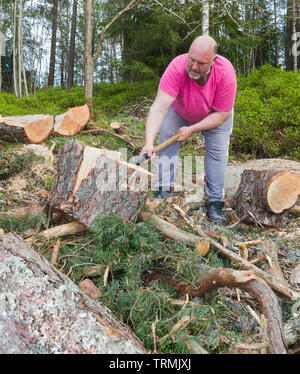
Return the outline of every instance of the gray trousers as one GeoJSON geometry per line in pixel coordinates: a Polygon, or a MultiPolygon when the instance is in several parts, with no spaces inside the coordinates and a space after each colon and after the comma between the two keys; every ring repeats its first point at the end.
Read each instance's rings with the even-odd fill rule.
{"type": "MultiPolygon", "coordinates": [[[[233,125],[233,114],[222,124],[215,128],[208,130],[202,132],[205,140],[205,168],[206,184],[205,189],[209,202],[223,200],[224,194],[224,185],[226,169],[228,158],[229,143],[233,125]]],[[[178,160],[178,155],[181,142],[175,142],[159,152],[158,157],[158,187],[162,187],[162,189],[169,189],[175,179],[176,173],[176,167],[178,160]]],[[[189,124],[176,113],[171,107],[165,117],[162,124],[159,134],[159,145],[163,142],[174,135],[175,131],[184,126],[189,126],[189,124]]]]}

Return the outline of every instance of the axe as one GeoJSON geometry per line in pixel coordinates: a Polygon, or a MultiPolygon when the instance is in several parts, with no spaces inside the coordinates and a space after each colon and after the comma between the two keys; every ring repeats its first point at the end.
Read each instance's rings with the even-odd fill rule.
{"type": "MultiPolygon", "coordinates": [[[[173,143],[178,140],[181,135],[179,134],[175,134],[174,136],[168,139],[164,142],[157,146],[153,149],[153,153],[157,153],[169,145],[173,143]]],[[[149,158],[148,154],[146,153],[136,159],[135,161],[131,162],[131,164],[138,165],[149,158]]]]}

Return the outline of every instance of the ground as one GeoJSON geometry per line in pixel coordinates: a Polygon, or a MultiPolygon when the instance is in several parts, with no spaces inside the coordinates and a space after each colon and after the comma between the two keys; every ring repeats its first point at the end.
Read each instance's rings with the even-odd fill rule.
{"type": "MultiPolygon", "coordinates": [[[[4,144],[4,151],[0,151],[0,227],[5,233],[13,230],[17,231],[26,238],[49,227],[63,223],[62,218],[47,210],[47,205],[55,178],[58,153],[61,146],[67,141],[72,140],[57,136],[53,136],[45,144],[37,145],[15,145],[4,144]],[[21,230],[22,225],[12,222],[7,213],[16,213],[20,216],[26,217],[28,205],[31,213],[35,213],[41,219],[30,223],[21,230]],[[19,208],[26,208],[21,213],[19,208]]],[[[190,209],[186,213],[200,223],[203,231],[213,233],[228,249],[238,252],[237,243],[263,238],[273,240],[278,246],[279,263],[285,277],[296,290],[300,291],[300,283],[291,283],[290,277],[293,270],[300,262],[300,217],[287,212],[283,215],[281,228],[268,228],[255,224],[248,224],[242,223],[232,228],[219,227],[211,223],[206,218],[205,211],[205,198],[200,201],[190,205],[190,209]]],[[[239,174],[245,168],[250,167],[270,168],[279,164],[300,173],[300,164],[292,160],[248,160],[248,163],[242,163],[231,155],[228,171],[225,200],[226,204],[224,211],[230,226],[238,220],[229,202],[229,197],[238,182],[239,174]]],[[[220,301],[234,318],[231,328],[238,334],[245,337],[255,334],[259,329],[257,324],[246,310],[243,296],[247,302],[247,295],[237,294],[235,290],[225,289],[219,292],[220,301]]],[[[97,135],[89,130],[97,129],[98,124],[91,124],[91,126],[74,139],[92,146],[114,149],[129,147],[129,155],[138,154],[138,148],[134,150],[119,137],[101,132],[97,135]]],[[[143,144],[143,131],[141,122],[134,118],[123,120],[124,129],[132,141],[139,147],[143,144]],[[131,125],[135,120],[135,126],[131,125]]],[[[216,336],[206,348],[209,352],[216,353],[228,350],[232,346],[225,332],[216,336]]],[[[160,205],[155,212],[179,227],[186,227],[178,218],[171,203],[160,205]]],[[[192,152],[203,156],[204,150],[201,138],[193,137],[180,152],[182,157],[192,152]]],[[[214,267],[223,266],[235,266],[229,261],[225,261],[210,248],[208,255],[200,260],[214,267]]],[[[278,295],[283,315],[283,322],[291,318],[291,302],[284,299],[278,295]]],[[[260,244],[249,247],[249,261],[260,257],[260,244]]],[[[201,300],[196,299],[189,301],[194,308],[201,304],[201,300]]],[[[68,275],[76,281],[77,274],[69,267],[68,275]]],[[[182,192],[177,192],[177,203],[185,197],[182,192]]],[[[39,246],[45,250],[45,245],[38,241],[35,248],[39,251],[39,246]]],[[[177,325],[178,331],[186,329],[186,324],[177,325]]],[[[263,270],[267,265],[266,260],[258,264],[263,270]]],[[[188,352],[192,351],[192,344],[187,344],[188,352]]],[[[65,240],[76,242],[76,236],[65,240]]],[[[166,345],[162,344],[160,348],[168,352],[166,345]]],[[[62,269],[66,263],[62,261],[58,266],[62,269]]],[[[194,327],[190,326],[189,331],[190,336],[194,327]]],[[[170,336],[170,340],[178,338],[174,337],[170,336]]],[[[255,308],[255,302],[250,304],[255,308]]],[[[225,329],[219,326],[221,332],[225,329]]],[[[147,343],[151,345],[148,338],[147,343]]],[[[108,125],[106,129],[110,131],[108,125]]]]}

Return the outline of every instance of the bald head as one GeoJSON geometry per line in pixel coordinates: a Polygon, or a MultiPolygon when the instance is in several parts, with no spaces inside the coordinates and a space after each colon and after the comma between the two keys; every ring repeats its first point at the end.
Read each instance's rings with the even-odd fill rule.
{"type": "Polygon", "coordinates": [[[213,57],[212,58],[216,55],[217,51],[217,44],[215,40],[211,37],[207,35],[201,35],[203,36],[198,36],[191,44],[189,52],[194,52],[198,54],[205,54],[205,55],[209,54],[213,57]]]}
{"type": "Polygon", "coordinates": [[[197,81],[204,78],[209,76],[211,69],[213,65],[217,50],[217,44],[215,40],[211,37],[207,35],[203,35],[196,38],[193,42],[190,47],[186,65],[186,70],[190,78],[197,81]]]}

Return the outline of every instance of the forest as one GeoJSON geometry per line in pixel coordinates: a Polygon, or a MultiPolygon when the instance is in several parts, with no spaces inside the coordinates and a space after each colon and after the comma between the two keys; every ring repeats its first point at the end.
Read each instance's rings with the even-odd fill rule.
{"type": "MultiPolygon", "coordinates": [[[[0,303],[0,353],[114,353],[233,354],[299,353],[300,331],[299,315],[300,285],[300,197],[300,0],[0,0],[0,295],[12,295],[0,303]],[[177,56],[188,52],[192,42],[198,35],[211,35],[218,43],[218,52],[233,64],[237,77],[237,92],[234,110],[234,122],[229,151],[228,182],[224,199],[228,227],[219,227],[208,221],[205,215],[206,200],[193,190],[198,170],[195,162],[204,159],[205,150],[203,138],[194,134],[181,147],[180,158],[192,158],[192,186],[182,184],[171,200],[154,203],[140,190],[126,196],[114,194],[111,200],[120,199],[109,211],[97,211],[106,198],[93,192],[83,203],[77,193],[88,184],[90,194],[95,182],[88,179],[109,180],[109,173],[99,160],[105,158],[111,168],[130,164],[129,158],[137,157],[145,142],[145,121],[156,95],[161,76],[170,62],[177,56]],[[283,189],[292,195],[280,211],[272,210],[271,203],[264,212],[240,213],[237,206],[237,191],[246,177],[245,171],[256,173],[254,178],[265,186],[285,177],[291,181],[283,189]],[[64,118],[88,107],[84,124],[73,133],[58,129],[64,118]],[[31,123],[36,117],[52,126],[43,141],[30,141],[29,134],[31,123]],[[11,345],[7,342],[5,329],[8,313],[12,322],[11,345]],[[74,296],[62,303],[59,289],[66,289],[74,296]],[[120,150],[126,150],[128,159],[120,160],[120,150]],[[77,165],[84,165],[86,172],[78,174],[77,165]],[[75,292],[69,282],[79,287],[75,292]],[[11,267],[20,270],[10,274],[11,267]],[[8,260],[17,262],[9,267],[8,260]]],[[[145,181],[151,173],[129,166],[130,181],[145,181]]],[[[260,185],[249,197],[265,196],[260,185]]],[[[201,172],[200,187],[206,181],[201,172]]]]}

